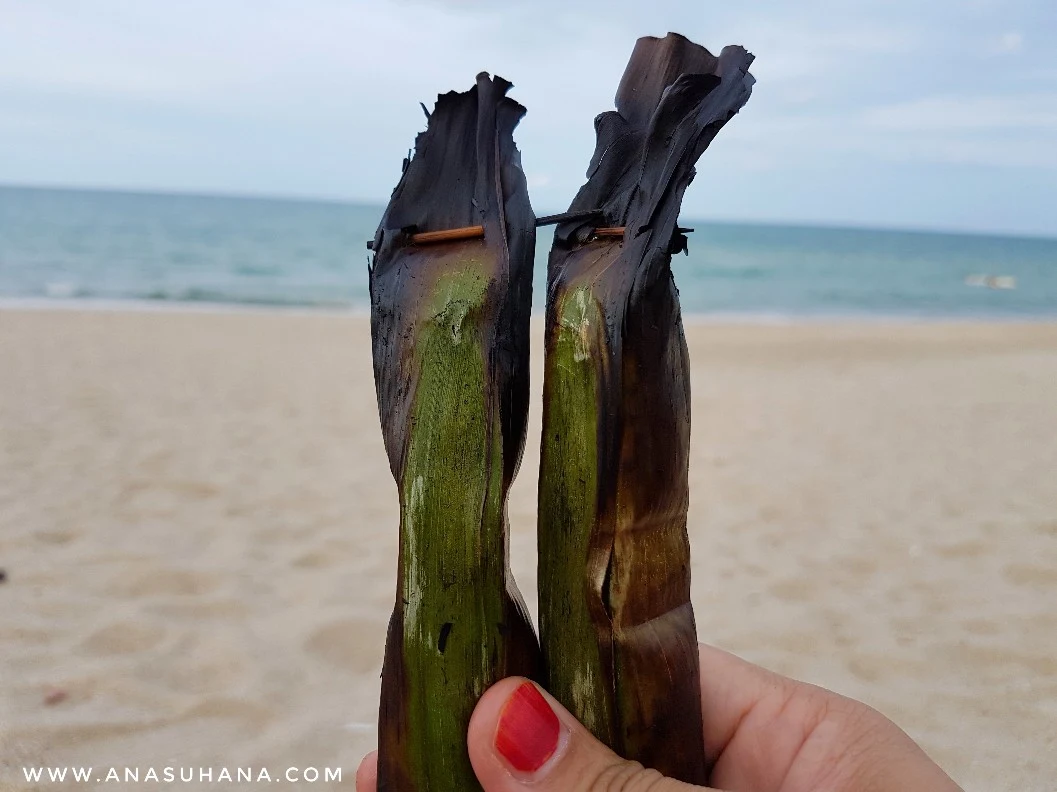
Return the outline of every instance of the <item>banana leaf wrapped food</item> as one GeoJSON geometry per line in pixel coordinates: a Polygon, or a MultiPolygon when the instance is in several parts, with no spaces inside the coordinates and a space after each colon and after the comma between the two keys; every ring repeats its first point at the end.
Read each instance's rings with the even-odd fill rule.
{"type": "Polygon", "coordinates": [[[528,341],[535,226],[513,131],[525,110],[506,94],[511,83],[482,73],[469,91],[440,96],[375,234],[370,282],[374,373],[384,443],[400,498],[400,533],[397,592],[384,655],[379,723],[378,789],[411,792],[479,789],[464,746],[467,724],[478,698],[491,683],[511,674],[539,677],[539,646],[522,598],[511,578],[508,562],[507,493],[517,470],[524,445],[528,398],[528,341]]]}
{"type": "Polygon", "coordinates": [[[719,130],[748,100],[753,80],[747,71],[753,57],[740,47],[726,47],[718,58],[680,35],[639,39],[616,94],[616,109],[596,117],[597,145],[585,182],[568,212],[602,209],[601,219],[562,223],[556,230],[548,266],[543,428],[538,513],[540,636],[547,688],[596,735],[623,756],[690,783],[706,784],[696,626],[690,598],[690,561],[687,528],[690,417],[689,362],[670,258],[687,245],[677,220],[684,190],[695,174],[694,164],[719,130]]]}

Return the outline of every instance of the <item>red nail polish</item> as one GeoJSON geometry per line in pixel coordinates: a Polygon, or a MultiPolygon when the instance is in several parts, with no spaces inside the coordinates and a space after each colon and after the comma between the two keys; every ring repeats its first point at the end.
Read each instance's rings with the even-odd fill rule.
{"type": "Polygon", "coordinates": [[[509,698],[501,710],[495,738],[495,747],[516,771],[533,772],[541,767],[554,753],[558,744],[560,729],[559,720],[546,700],[532,683],[524,682],[509,698]]]}

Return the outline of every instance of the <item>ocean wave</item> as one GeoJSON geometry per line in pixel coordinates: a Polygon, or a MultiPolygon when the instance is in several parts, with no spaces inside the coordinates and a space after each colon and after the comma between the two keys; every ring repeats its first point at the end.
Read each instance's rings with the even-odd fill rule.
{"type": "MultiPolygon", "coordinates": [[[[367,310],[369,301],[363,241],[372,237],[382,208],[337,204],[225,200],[188,196],[151,196],[149,200],[105,192],[35,191],[27,201],[25,189],[0,189],[0,212],[19,220],[5,225],[0,243],[0,297],[31,298],[57,303],[92,300],[201,305],[258,306],[265,309],[367,310]]],[[[941,234],[693,223],[697,230],[689,257],[678,256],[671,264],[685,316],[809,317],[834,315],[1026,318],[1057,315],[1057,241],[941,234]],[[970,288],[980,280],[970,273],[998,273],[988,288],[970,288]]],[[[547,239],[541,236],[534,275],[534,308],[541,313],[546,294],[547,239]]]]}

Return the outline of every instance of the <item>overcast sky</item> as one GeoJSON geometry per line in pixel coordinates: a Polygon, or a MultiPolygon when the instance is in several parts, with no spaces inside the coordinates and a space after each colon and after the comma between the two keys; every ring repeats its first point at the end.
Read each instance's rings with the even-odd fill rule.
{"type": "Polygon", "coordinates": [[[537,213],[563,209],[580,184],[593,147],[592,118],[612,106],[612,96],[636,37],[676,30],[715,51],[736,42],[756,53],[754,96],[705,154],[684,205],[684,216],[721,219],[1004,231],[1057,235],[1057,2],[1051,0],[815,0],[709,3],[694,0],[363,2],[357,0],[0,0],[0,182],[335,198],[384,203],[399,176],[400,161],[425,123],[418,101],[431,105],[438,92],[467,88],[481,69],[514,81],[513,95],[530,110],[516,133],[537,213]]]}

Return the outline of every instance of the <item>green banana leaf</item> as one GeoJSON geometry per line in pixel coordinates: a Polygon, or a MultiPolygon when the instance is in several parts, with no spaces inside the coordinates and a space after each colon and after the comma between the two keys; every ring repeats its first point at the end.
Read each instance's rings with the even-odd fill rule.
{"type": "Polygon", "coordinates": [[[687,528],[690,421],[689,362],[670,259],[687,245],[677,220],[684,190],[694,176],[694,164],[719,130],[748,100],[753,80],[747,71],[753,57],[740,47],[726,47],[718,58],[679,35],[639,39],[616,94],[616,109],[596,117],[597,145],[585,183],[570,206],[569,213],[601,208],[603,220],[570,222],[557,226],[548,266],[544,400],[538,522],[540,634],[547,688],[599,738],[619,753],[685,782],[706,784],[709,766],[704,755],[696,626],[690,599],[690,558],[687,528]],[[625,228],[623,237],[595,236],[597,226],[625,228]]]}
{"type": "Polygon", "coordinates": [[[370,279],[374,373],[384,442],[400,498],[399,568],[395,608],[390,622],[383,666],[379,729],[379,791],[452,792],[479,789],[466,752],[465,732],[474,706],[488,685],[510,674],[538,677],[540,649],[508,564],[507,495],[523,453],[528,399],[528,340],[535,222],[512,133],[525,109],[505,95],[511,84],[483,73],[469,91],[440,96],[376,232],[370,279]],[[413,234],[483,225],[483,238],[415,245],[413,234]]]}

